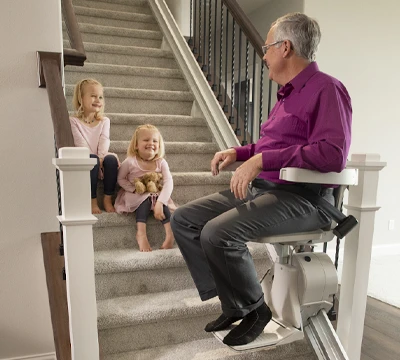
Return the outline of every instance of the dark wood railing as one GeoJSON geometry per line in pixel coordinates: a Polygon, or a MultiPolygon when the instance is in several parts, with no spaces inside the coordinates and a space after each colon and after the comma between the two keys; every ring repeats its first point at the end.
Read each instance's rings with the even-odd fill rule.
{"type": "Polygon", "coordinates": [[[64,49],[64,66],[69,65],[79,66],[83,66],[86,59],[86,55],[79,27],[72,4],[72,0],[61,0],[62,8],[63,15],[67,31],[69,37],[70,43],[72,49],[64,49]]]}
{"type": "Polygon", "coordinates": [[[257,139],[262,121],[265,119],[263,113],[264,109],[271,110],[271,82],[267,80],[268,87],[264,85],[264,77],[267,72],[264,67],[262,48],[264,41],[236,0],[190,0],[190,10],[191,8],[190,21],[193,28],[193,36],[191,31],[188,43],[213,91],[220,102],[223,110],[237,137],[242,145],[253,142],[257,139]],[[266,93],[264,102],[264,88],[266,93]]]}

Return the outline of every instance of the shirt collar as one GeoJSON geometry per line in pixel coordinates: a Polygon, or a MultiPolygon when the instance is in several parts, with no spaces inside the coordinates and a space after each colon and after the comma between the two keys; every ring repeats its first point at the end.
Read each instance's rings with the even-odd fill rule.
{"type": "Polygon", "coordinates": [[[293,88],[299,91],[314,74],[319,71],[319,70],[318,66],[316,62],[312,62],[295,77],[288,83],[292,84],[293,88]]]}
{"type": "Polygon", "coordinates": [[[297,75],[289,82],[280,88],[277,94],[278,101],[284,98],[288,97],[293,90],[299,91],[314,74],[319,71],[318,66],[316,62],[311,62],[308,66],[297,75]]]}

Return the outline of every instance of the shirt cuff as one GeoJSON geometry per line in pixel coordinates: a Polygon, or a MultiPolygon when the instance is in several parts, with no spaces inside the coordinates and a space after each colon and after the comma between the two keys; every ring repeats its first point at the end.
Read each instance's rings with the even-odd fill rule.
{"type": "Polygon", "coordinates": [[[280,150],[267,150],[269,151],[262,152],[262,158],[263,170],[266,171],[272,171],[276,170],[277,171],[281,169],[282,168],[282,164],[280,150]]]}
{"type": "Polygon", "coordinates": [[[248,160],[251,156],[250,155],[250,151],[247,147],[243,146],[237,146],[239,147],[234,147],[232,148],[236,150],[236,156],[237,154],[236,161],[244,161],[248,160]]]}

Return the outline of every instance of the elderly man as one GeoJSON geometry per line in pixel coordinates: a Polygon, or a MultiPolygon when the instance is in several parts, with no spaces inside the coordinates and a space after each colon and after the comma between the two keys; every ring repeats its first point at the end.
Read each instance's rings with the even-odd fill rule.
{"type": "MultiPolygon", "coordinates": [[[[282,17],[273,23],[263,47],[264,60],[269,70],[269,78],[282,85],[277,95],[278,100],[261,129],[261,136],[257,143],[217,152],[211,162],[211,170],[214,176],[226,166],[237,161],[245,161],[235,172],[231,180],[230,189],[193,201],[177,209],[173,215],[171,224],[177,242],[203,301],[219,296],[223,312],[220,317],[206,325],[205,332],[218,331],[226,328],[238,320],[243,319],[224,339],[224,343],[230,345],[242,345],[250,342],[260,335],[273,315],[264,300],[264,295],[258,279],[253,261],[246,244],[260,237],[295,232],[313,231],[327,225],[332,221],[323,211],[298,194],[284,190],[293,185],[279,180],[279,170],[284,167],[295,167],[316,170],[322,172],[340,172],[345,166],[350,144],[352,111],[350,98],[346,89],[338,80],[320,71],[314,60],[321,34],[318,22],[300,13],[293,13],[282,17]]],[[[313,188],[322,197],[328,193],[327,187],[313,188]]]]}

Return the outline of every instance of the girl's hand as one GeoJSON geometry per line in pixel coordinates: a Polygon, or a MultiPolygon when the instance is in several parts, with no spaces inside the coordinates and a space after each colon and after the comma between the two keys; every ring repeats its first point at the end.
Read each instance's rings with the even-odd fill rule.
{"type": "Polygon", "coordinates": [[[104,158],[99,158],[99,163],[100,169],[103,169],[103,164],[104,158]]]}
{"type": "Polygon", "coordinates": [[[156,219],[161,221],[165,219],[165,216],[163,210],[163,203],[157,201],[154,207],[154,216],[156,219]]]}

